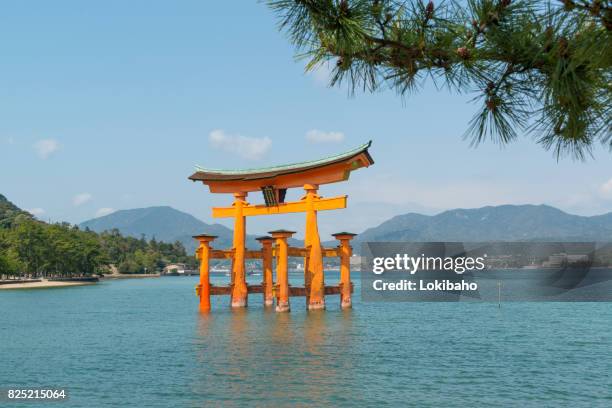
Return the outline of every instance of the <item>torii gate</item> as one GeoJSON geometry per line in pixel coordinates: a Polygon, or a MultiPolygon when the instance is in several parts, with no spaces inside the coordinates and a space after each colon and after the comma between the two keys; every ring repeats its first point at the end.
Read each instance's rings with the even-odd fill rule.
{"type": "Polygon", "coordinates": [[[323,199],[317,194],[319,185],[348,180],[351,171],[372,165],[374,161],[368,152],[371,141],[356,148],[341,154],[314,161],[258,169],[236,170],[216,170],[197,167],[196,172],[188,178],[193,181],[199,181],[208,186],[211,193],[233,193],[234,201],[231,207],[217,207],[212,209],[213,218],[234,217],[233,249],[229,251],[215,251],[210,249],[210,243],[216,237],[205,235],[196,236],[200,243],[197,255],[201,260],[201,277],[198,289],[201,310],[210,310],[209,294],[231,294],[231,307],[247,307],[248,292],[263,292],[265,304],[270,306],[273,298],[272,254],[277,256],[277,311],[289,311],[289,296],[302,294],[301,288],[288,288],[287,265],[287,256],[304,256],[304,290],[309,310],[325,308],[325,294],[342,292],[342,307],[350,307],[350,295],[351,291],[349,263],[350,251],[349,240],[356,234],[344,233],[333,234],[342,244],[337,250],[321,248],[316,212],[346,208],[347,195],[323,199]],[[306,212],[306,224],[304,248],[292,248],[287,245],[287,240],[295,232],[282,230],[271,231],[272,237],[263,237],[259,239],[263,246],[261,251],[246,251],[246,217],[251,216],[306,212]],[[217,288],[211,289],[208,279],[208,258],[232,258],[231,284],[227,289],[217,288]],[[341,256],[341,282],[338,288],[324,286],[323,256],[341,256]],[[262,287],[248,287],[246,283],[245,258],[262,259],[264,280],[262,287]],[[298,202],[284,202],[287,188],[303,187],[306,193],[298,202]],[[248,192],[262,191],[266,204],[252,205],[246,201],[248,192]],[[276,239],[276,248],[272,251],[272,243],[276,239]]]}

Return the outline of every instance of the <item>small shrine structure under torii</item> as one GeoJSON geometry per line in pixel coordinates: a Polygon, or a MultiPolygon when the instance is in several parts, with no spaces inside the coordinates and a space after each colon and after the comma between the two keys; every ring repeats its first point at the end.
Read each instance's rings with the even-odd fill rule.
{"type": "Polygon", "coordinates": [[[211,193],[233,194],[234,200],[230,207],[213,207],[212,218],[234,218],[233,245],[232,249],[218,250],[211,247],[216,236],[203,234],[193,237],[200,242],[195,256],[200,260],[200,281],[196,288],[196,292],[200,299],[200,311],[210,311],[210,295],[230,295],[232,307],[247,307],[249,293],[262,293],[265,306],[272,306],[276,298],[276,310],[280,312],[290,310],[289,297],[294,296],[305,296],[308,310],[325,308],[325,295],[340,294],[342,308],[351,307],[352,284],[350,280],[350,258],[352,252],[349,241],[356,235],[345,231],[332,235],[340,242],[337,248],[322,248],[318,229],[317,212],[346,208],[347,195],[325,198],[318,194],[319,185],[346,181],[353,170],[371,166],[374,162],[368,151],[371,141],[356,148],[341,154],[313,161],[257,169],[235,170],[216,170],[197,167],[189,179],[207,185],[211,193]],[[287,240],[296,232],[284,230],[269,231],[270,236],[260,237],[261,250],[248,250],[246,246],[246,218],[252,216],[282,214],[300,212],[306,213],[304,247],[290,247],[287,240]],[[214,286],[210,284],[209,273],[210,259],[231,259],[231,283],[227,286],[214,286]],[[304,287],[289,286],[288,271],[288,257],[304,257],[304,287]],[[340,283],[336,286],[326,286],[323,267],[323,257],[340,257],[340,283]],[[247,285],[245,263],[246,259],[261,259],[263,280],[261,285],[247,285]],[[303,188],[305,193],[299,201],[285,202],[286,193],[288,188],[303,188]],[[248,193],[262,191],[264,204],[253,205],[247,202],[248,193]],[[275,270],[273,259],[277,259],[275,270]]]}

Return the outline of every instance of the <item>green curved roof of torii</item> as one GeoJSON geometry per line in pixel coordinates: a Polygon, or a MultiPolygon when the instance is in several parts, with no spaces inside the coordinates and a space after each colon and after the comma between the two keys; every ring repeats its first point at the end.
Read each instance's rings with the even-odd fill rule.
{"type": "Polygon", "coordinates": [[[292,173],[319,167],[347,160],[360,154],[365,153],[372,164],[373,160],[369,154],[367,149],[372,145],[370,141],[346,152],[316,160],[261,168],[237,169],[213,169],[196,166],[196,172],[188,178],[192,180],[214,180],[247,179],[265,177],[276,175],[292,173]]]}

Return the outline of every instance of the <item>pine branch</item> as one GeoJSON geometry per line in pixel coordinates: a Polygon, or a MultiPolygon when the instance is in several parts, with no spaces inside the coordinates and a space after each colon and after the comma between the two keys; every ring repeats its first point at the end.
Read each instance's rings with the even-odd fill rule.
{"type": "Polygon", "coordinates": [[[303,58],[308,58],[307,70],[331,61],[335,62],[331,86],[347,82],[352,92],[359,88],[372,92],[384,84],[402,94],[416,91],[427,77],[441,82],[452,91],[477,93],[475,100],[483,105],[472,120],[467,134],[476,144],[488,138],[501,143],[509,143],[522,133],[535,135],[544,147],[559,155],[570,153],[579,158],[585,157],[594,142],[599,141],[612,148],[610,112],[610,94],[612,51],[609,24],[612,14],[609,1],[557,0],[560,6],[531,0],[468,0],[467,7],[451,1],[436,5],[432,2],[388,0],[279,0],[268,2],[280,17],[280,27],[287,32],[303,58]]]}

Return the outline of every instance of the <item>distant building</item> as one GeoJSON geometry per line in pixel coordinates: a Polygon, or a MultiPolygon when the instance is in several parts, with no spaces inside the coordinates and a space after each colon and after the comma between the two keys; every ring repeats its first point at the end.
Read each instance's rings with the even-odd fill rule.
{"type": "Polygon", "coordinates": [[[186,264],[184,263],[175,263],[173,264],[168,264],[163,270],[163,274],[170,275],[183,275],[188,274],[192,271],[189,271],[186,264]]]}
{"type": "Polygon", "coordinates": [[[568,263],[580,263],[589,262],[589,257],[588,255],[580,254],[578,255],[567,255],[567,259],[568,263]]]}
{"type": "Polygon", "coordinates": [[[566,262],[567,256],[568,255],[564,253],[561,253],[557,254],[553,254],[549,256],[548,261],[543,262],[542,266],[545,267],[552,268],[556,268],[560,267],[566,262]]]}
{"type": "Polygon", "coordinates": [[[553,254],[549,256],[548,261],[543,262],[542,265],[544,267],[553,268],[557,268],[562,266],[568,264],[580,263],[589,262],[589,256],[585,254],[573,254],[569,255],[565,253],[561,253],[557,254],[553,254]]]}

